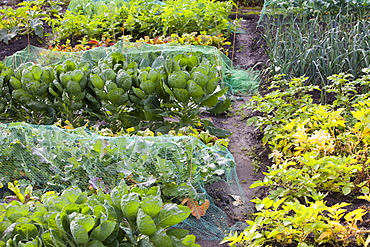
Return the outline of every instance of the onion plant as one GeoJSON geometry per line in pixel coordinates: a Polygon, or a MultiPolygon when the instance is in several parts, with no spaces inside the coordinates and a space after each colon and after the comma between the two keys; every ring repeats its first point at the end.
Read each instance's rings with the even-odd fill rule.
{"type": "Polygon", "coordinates": [[[360,19],[352,16],[349,14],[327,15],[318,15],[314,18],[304,17],[276,17],[269,16],[270,20],[264,23],[264,38],[267,44],[267,52],[270,62],[270,66],[268,72],[270,75],[285,74],[287,78],[298,77],[304,76],[309,78],[306,83],[323,87],[328,84],[327,77],[333,74],[338,74],[343,72],[352,74],[356,78],[360,77],[362,68],[366,68],[370,66],[370,37],[369,33],[370,21],[364,18],[360,19]]]}

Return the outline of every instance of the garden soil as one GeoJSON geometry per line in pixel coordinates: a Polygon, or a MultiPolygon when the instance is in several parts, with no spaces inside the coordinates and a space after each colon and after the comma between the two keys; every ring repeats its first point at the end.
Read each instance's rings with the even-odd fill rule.
{"type": "MultiPolygon", "coordinates": [[[[253,182],[262,178],[262,173],[271,162],[268,158],[268,152],[262,145],[261,141],[263,134],[251,126],[246,126],[246,119],[254,114],[248,109],[242,107],[251,97],[241,95],[233,98],[232,110],[224,115],[209,115],[204,117],[211,117],[211,118],[216,127],[226,129],[233,133],[229,138],[229,149],[235,160],[238,178],[244,192],[242,199],[243,203],[239,204],[232,194],[228,191],[227,186],[224,182],[218,182],[207,187],[207,191],[214,200],[217,206],[221,208],[229,216],[232,223],[243,222],[250,217],[254,210],[254,206],[249,200],[262,192],[249,188],[253,182]]],[[[265,52],[264,43],[261,37],[261,29],[258,25],[259,16],[245,13],[235,17],[241,18],[239,31],[230,37],[233,45],[230,49],[229,56],[233,61],[235,66],[241,69],[254,69],[262,72],[267,65],[268,59],[265,52]]],[[[228,246],[227,244],[219,245],[218,241],[209,241],[201,240],[197,242],[204,247],[228,246]]]]}
{"type": "MultiPolygon", "coordinates": [[[[254,211],[254,206],[249,200],[255,196],[256,192],[248,187],[255,181],[261,178],[261,174],[270,163],[267,150],[263,148],[261,142],[262,134],[253,127],[246,126],[246,120],[252,113],[247,109],[242,109],[241,106],[251,97],[240,95],[233,98],[233,102],[232,109],[226,115],[205,115],[204,117],[211,118],[216,127],[226,129],[234,133],[229,138],[230,142],[229,149],[233,155],[236,162],[238,178],[244,191],[244,195],[242,195],[242,203],[234,203],[238,201],[227,188],[227,184],[222,181],[207,187],[207,191],[214,200],[217,206],[224,210],[230,218],[230,225],[240,222],[245,222],[254,211]]],[[[266,67],[267,59],[260,34],[260,29],[257,24],[260,16],[246,13],[235,17],[241,18],[239,31],[229,37],[233,44],[230,48],[229,57],[233,60],[234,64],[237,68],[244,69],[252,68],[261,71],[266,67]]],[[[45,48],[46,40],[44,42],[37,37],[23,37],[12,40],[7,45],[0,41],[0,61],[18,51],[23,49],[29,44],[36,46],[45,48]]],[[[218,241],[199,240],[198,243],[204,247],[229,246],[226,244],[220,245],[218,241]]]]}

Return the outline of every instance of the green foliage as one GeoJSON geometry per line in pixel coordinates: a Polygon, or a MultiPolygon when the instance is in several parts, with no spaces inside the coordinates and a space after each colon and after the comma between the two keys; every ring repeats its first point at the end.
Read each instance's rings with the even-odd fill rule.
{"type": "Polygon", "coordinates": [[[309,201],[313,199],[314,201],[323,200],[329,191],[336,192],[341,192],[345,195],[349,194],[356,186],[351,180],[364,168],[354,160],[349,157],[344,158],[335,156],[326,156],[322,158],[318,158],[316,153],[310,152],[289,161],[283,161],[283,163],[277,164],[270,167],[268,172],[266,172],[263,181],[257,181],[252,184],[251,188],[262,186],[266,186],[271,189],[269,193],[269,198],[273,199],[278,198],[283,198],[289,200],[293,200],[299,198],[309,201]]]}
{"type": "Polygon", "coordinates": [[[10,107],[9,104],[11,100],[11,95],[9,87],[9,81],[14,72],[13,71],[2,64],[0,62],[0,97],[1,95],[0,104],[0,112],[3,113],[7,110],[6,109],[10,107]]]}
{"type": "MultiPolygon", "coordinates": [[[[108,123],[112,129],[126,128],[141,125],[166,134],[172,127],[178,129],[185,126],[193,125],[197,126],[201,125],[199,114],[205,107],[210,113],[219,114],[225,112],[230,106],[230,100],[223,97],[228,88],[219,89],[220,73],[214,62],[194,53],[187,55],[165,56],[154,54],[145,58],[138,56],[127,57],[117,51],[98,61],[96,66],[90,68],[89,64],[67,60],[60,64],[47,66],[35,65],[29,63],[19,66],[14,72],[3,66],[5,79],[4,90],[4,95],[11,93],[11,97],[4,97],[3,101],[4,111],[8,108],[12,111],[15,121],[20,120],[40,124],[52,124],[59,119],[70,122],[74,126],[82,126],[86,124],[87,119],[90,115],[94,122],[101,121],[108,123]]],[[[209,130],[215,133],[216,129],[210,130],[215,126],[210,126],[209,130]]]]}
{"type": "Polygon", "coordinates": [[[236,234],[226,237],[223,242],[228,242],[230,246],[246,246],[250,247],[269,246],[274,246],[277,242],[284,245],[289,244],[301,247],[312,247],[327,243],[336,246],[351,246],[352,240],[355,239],[357,244],[366,246],[369,238],[367,235],[369,231],[363,229],[359,226],[363,216],[369,212],[363,209],[357,209],[350,212],[342,208],[350,204],[343,203],[334,205],[330,207],[326,206],[323,201],[317,201],[306,206],[297,201],[286,202],[285,199],[275,200],[264,198],[263,200],[259,199],[253,199],[259,212],[255,213],[256,217],[254,221],[246,221],[249,225],[240,235],[236,234]]]}
{"type": "Polygon", "coordinates": [[[370,8],[370,2],[367,0],[356,1],[344,0],[335,1],[333,0],[317,0],[307,1],[299,0],[289,1],[273,0],[269,0],[265,2],[265,7],[269,9],[273,13],[268,13],[274,15],[278,14],[291,15],[307,16],[311,17],[318,14],[323,15],[329,13],[335,15],[342,13],[345,11],[354,15],[359,14],[364,15],[369,12],[370,8]]]}
{"type": "Polygon", "coordinates": [[[287,78],[299,77],[304,76],[309,78],[306,84],[319,85],[323,89],[325,85],[329,85],[330,81],[326,78],[334,74],[338,74],[343,72],[352,74],[356,79],[362,76],[361,69],[369,67],[370,63],[368,49],[369,44],[367,31],[370,24],[368,20],[355,17],[350,12],[336,15],[321,16],[319,15],[313,18],[292,16],[278,18],[270,17],[263,22],[265,32],[264,37],[267,43],[267,47],[266,51],[271,65],[267,72],[271,75],[285,74],[287,78]]]}
{"type": "Polygon", "coordinates": [[[100,39],[105,36],[117,39],[129,33],[134,39],[144,38],[144,36],[148,36],[152,37],[164,35],[176,34],[180,35],[195,32],[205,32],[212,35],[217,35],[223,32],[227,32],[231,25],[228,19],[228,15],[232,6],[232,2],[218,2],[206,0],[196,1],[168,1],[164,4],[153,1],[114,1],[110,2],[85,0],[86,1],[71,1],[69,9],[64,16],[58,19],[50,20],[50,24],[53,25],[53,30],[57,37],[56,40],[68,39],[75,41],[82,38],[91,39],[100,39]]]}
{"type": "Polygon", "coordinates": [[[272,151],[270,155],[274,163],[267,171],[263,180],[256,182],[250,187],[254,188],[264,186],[269,188],[268,196],[262,199],[253,199],[257,210],[255,221],[246,221],[250,225],[240,234],[235,234],[225,238],[225,242],[230,242],[231,247],[237,244],[245,246],[262,246],[277,243],[301,246],[316,246],[327,243],[337,246],[350,246],[355,240],[357,244],[367,246],[370,240],[368,236],[369,231],[362,229],[359,223],[367,212],[362,207],[347,213],[342,207],[350,205],[345,203],[327,207],[323,201],[328,194],[337,193],[354,197],[360,194],[365,194],[364,199],[368,198],[369,192],[369,165],[368,138],[370,118],[370,106],[368,86],[369,79],[367,68],[363,76],[355,80],[348,74],[337,74],[329,77],[330,83],[326,88],[327,92],[333,94],[335,98],[332,105],[322,105],[314,104],[310,92],[318,88],[314,86],[304,86],[306,78],[295,78],[288,81],[279,76],[273,81],[269,92],[263,96],[254,96],[247,105],[259,113],[258,116],[250,118],[248,124],[253,124],[266,134],[262,140],[272,151]]]}
{"type": "Polygon", "coordinates": [[[176,34],[172,34],[166,37],[162,36],[157,36],[151,39],[149,36],[145,36],[145,37],[138,40],[135,42],[144,42],[150,44],[158,44],[173,43],[183,45],[197,45],[214,46],[228,55],[228,50],[224,48],[232,43],[226,39],[223,34],[218,34],[217,36],[213,35],[200,34],[199,36],[197,32],[193,32],[189,34],[183,34],[180,36],[176,34]]]}
{"type": "Polygon", "coordinates": [[[60,4],[57,0],[56,2],[52,1],[39,0],[37,1],[30,1],[19,3],[15,8],[8,6],[4,6],[0,8],[1,17],[0,20],[0,41],[8,44],[8,42],[17,36],[22,35],[37,35],[41,40],[44,36],[44,29],[43,25],[46,17],[50,18],[50,17],[55,15],[60,9],[60,4]]]}
{"type": "MultiPolygon", "coordinates": [[[[197,189],[201,186],[215,182],[235,165],[233,160],[223,154],[226,148],[219,145],[209,148],[198,139],[194,137],[185,137],[161,136],[158,142],[158,137],[105,137],[97,135],[93,137],[91,132],[81,128],[69,131],[43,126],[36,128],[22,124],[12,123],[8,132],[5,128],[1,140],[3,147],[0,155],[1,159],[0,166],[1,173],[0,182],[4,183],[16,180],[20,175],[25,176],[30,180],[23,181],[26,185],[31,184],[39,191],[55,190],[60,191],[71,186],[77,186],[82,189],[87,189],[90,185],[94,188],[109,190],[123,179],[130,181],[135,184],[158,184],[163,191],[163,195],[169,199],[177,202],[186,197],[197,199],[204,199],[202,194],[198,193],[197,189]],[[76,134],[80,137],[76,141],[76,134]]],[[[203,134],[204,140],[207,135],[203,134]]]]}
{"type": "Polygon", "coordinates": [[[89,194],[76,188],[68,188],[60,195],[50,191],[42,196],[40,201],[33,201],[26,204],[16,201],[0,205],[0,213],[1,221],[0,226],[1,244],[9,246],[90,246],[164,246],[164,240],[167,246],[199,246],[193,242],[189,242],[188,230],[174,228],[170,230],[166,229],[175,225],[186,219],[190,213],[190,209],[184,206],[175,204],[163,204],[159,188],[155,187],[148,188],[144,187],[134,187],[129,189],[123,180],[119,186],[115,187],[109,194],[99,191],[89,194]]]}

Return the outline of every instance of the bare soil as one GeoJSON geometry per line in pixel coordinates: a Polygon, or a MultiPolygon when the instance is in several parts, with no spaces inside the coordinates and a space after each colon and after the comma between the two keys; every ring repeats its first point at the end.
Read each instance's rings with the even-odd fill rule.
{"type": "MultiPolygon", "coordinates": [[[[250,110],[242,107],[250,98],[246,96],[240,96],[234,98],[231,111],[224,115],[216,115],[210,116],[216,127],[226,129],[234,133],[229,138],[230,143],[228,148],[235,160],[237,173],[238,178],[243,191],[241,198],[244,203],[234,205],[236,201],[230,194],[232,193],[227,183],[219,182],[207,187],[207,191],[215,201],[216,205],[222,209],[229,216],[232,223],[243,222],[247,219],[251,219],[251,215],[255,210],[254,205],[249,201],[262,191],[248,188],[253,182],[262,178],[262,173],[271,162],[268,158],[268,151],[262,145],[261,140],[263,135],[252,126],[246,126],[246,119],[253,114],[250,110]]],[[[233,46],[230,50],[229,55],[232,60],[235,67],[242,69],[252,69],[261,71],[266,67],[268,60],[261,35],[262,29],[258,25],[259,15],[251,15],[247,14],[240,14],[235,18],[242,18],[239,31],[232,36],[233,46]]],[[[227,244],[221,245],[216,241],[200,240],[197,242],[204,247],[227,246],[227,244]]]]}

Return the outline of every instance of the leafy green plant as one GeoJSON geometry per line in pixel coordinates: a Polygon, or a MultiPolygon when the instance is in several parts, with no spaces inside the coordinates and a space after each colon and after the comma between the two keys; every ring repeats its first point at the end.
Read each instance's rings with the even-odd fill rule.
{"type": "Polygon", "coordinates": [[[221,34],[216,36],[208,35],[203,34],[197,35],[197,31],[189,34],[183,34],[180,36],[176,34],[171,34],[171,36],[163,37],[165,36],[159,36],[152,38],[146,36],[135,41],[138,42],[144,42],[150,44],[159,44],[172,43],[184,45],[197,45],[214,46],[228,55],[228,51],[224,49],[224,46],[232,44],[221,34]]]}
{"type": "Polygon", "coordinates": [[[260,130],[264,132],[264,136],[262,140],[264,145],[271,141],[271,137],[272,139],[280,136],[276,133],[280,126],[292,121],[290,120],[295,117],[298,110],[313,103],[313,99],[309,93],[319,88],[311,85],[309,86],[305,86],[305,81],[309,78],[294,78],[290,80],[282,79],[282,75],[274,77],[270,87],[268,89],[272,91],[264,95],[258,95],[252,96],[251,100],[241,107],[243,108],[247,107],[259,112],[257,116],[252,117],[247,120],[247,125],[253,125],[260,130]]]}
{"type": "Polygon", "coordinates": [[[10,78],[9,83],[11,88],[12,100],[13,104],[12,107],[13,111],[17,113],[21,119],[25,119],[29,118],[29,121],[39,123],[44,120],[49,124],[55,122],[55,111],[51,106],[52,100],[48,91],[50,84],[54,81],[54,76],[51,68],[43,69],[36,65],[30,66],[30,64],[25,64],[15,71],[13,76],[10,78]],[[40,115],[45,115],[45,118],[40,118],[40,115]]]}
{"type": "Polygon", "coordinates": [[[263,181],[257,181],[252,184],[251,188],[262,186],[267,186],[270,190],[268,197],[272,199],[283,198],[287,200],[293,200],[296,198],[304,199],[307,201],[315,200],[313,201],[323,200],[329,192],[342,192],[345,196],[356,188],[355,184],[351,181],[363,167],[354,160],[349,157],[326,156],[322,158],[318,158],[316,153],[308,152],[290,161],[285,159],[282,163],[271,166],[268,172],[265,172],[263,181]]]}
{"type": "Polygon", "coordinates": [[[249,225],[242,233],[231,235],[225,238],[223,242],[228,242],[230,246],[248,246],[252,247],[265,246],[273,246],[277,243],[284,244],[293,244],[300,247],[312,247],[327,243],[337,246],[350,246],[357,243],[367,246],[369,241],[368,230],[362,229],[359,225],[363,217],[368,211],[359,208],[349,212],[342,208],[350,204],[342,203],[329,207],[322,201],[317,201],[306,206],[297,201],[291,202],[285,202],[285,198],[278,200],[272,200],[268,198],[263,199],[253,199],[259,212],[255,213],[256,217],[254,221],[246,221],[249,225]]]}
{"type": "Polygon", "coordinates": [[[1,141],[4,146],[0,154],[1,159],[0,166],[1,173],[0,182],[5,183],[15,180],[21,175],[29,178],[28,182],[38,191],[54,190],[59,191],[71,186],[77,186],[84,190],[97,181],[106,189],[110,189],[123,179],[130,181],[135,184],[151,184],[155,183],[161,187],[164,196],[171,200],[178,202],[187,196],[196,200],[203,200],[205,196],[196,191],[205,184],[209,184],[218,180],[231,168],[235,165],[233,160],[225,156],[226,147],[219,145],[208,147],[195,137],[175,136],[149,137],[105,137],[97,135],[91,139],[92,133],[83,128],[74,129],[69,131],[45,126],[33,127],[20,124],[11,124],[9,132],[5,129],[1,141]],[[28,142],[35,138],[35,142],[28,142]]]}
{"type": "Polygon", "coordinates": [[[0,8],[1,17],[0,20],[0,41],[7,43],[14,38],[19,35],[30,35],[34,34],[42,40],[44,36],[44,29],[43,25],[46,17],[54,16],[59,9],[57,8],[61,3],[57,1],[53,1],[51,2],[43,0],[36,1],[27,1],[17,4],[16,9],[8,6],[4,6],[0,8]]]}
{"type": "Polygon", "coordinates": [[[327,194],[335,192],[345,195],[355,196],[365,194],[359,198],[367,199],[369,195],[368,138],[370,114],[367,70],[364,70],[365,75],[358,79],[352,80],[352,76],[344,73],[335,75],[328,78],[331,83],[325,89],[335,97],[332,105],[322,105],[314,104],[311,95],[306,93],[318,88],[314,86],[304,86],[306,78],[295,78],[288,81],[279,76],[272,82],[271,91],[263,96],[254,96],[248,105],[260,113],[249,120],[249,124],[253,123],[266,133],[262,141],[272,150],[270,156],[274,163],[265,174],[264,179],[253,184],[252,188],[264,186],[269,188],[268,194],[265,198],[252,200],[256,205],[257,212],[254,221],[248,221],[249,225],[242,234],[235,234],[225,239],[232,245],[238,244],[248,246],[268,246],[275,243],[286,244],[293,244],[299,246],[315,246],[326,243],[336,246],[350,246],[355,240],[358,245],[368,246],[370,239],[367,230],[361,228],[359,224],[367,211],[361,208],[348,212],[341,208],[349,205],[345,203],[328,208],[323,202],[327,194]]]}
{"type": "Polygon", "coordinates": [[[111,46],[115,44],[115,42],[114,42],[108,38],[106,39],[98,41],[96,40],[85,41],[81,41],[81,44],[79,44],[72,46],[70,39],[66,41],[65,44],[60,44],[53,46],[51,45],[47,48],[53,51],[72,52],[76,52],[89,50],[98,47],[107,47],[111,46]]]}
{"type": "Polygon", "coordinates": [[[7,245],[12,246],[28,245],[45,246],[141,246],[200,246],[194,243],[195,236],[189,235],[187,230],[174,228],[168,229],[187,218],[190,213],[190,209],[182,205],[170,204],[163,204],[158,187],[144,188],[134,187],[129,189],[123,181],[108,194],[100,191],[90,195],[76,188],[67,189],[60,195],[50,192],[43,195],[40,201],[24,204],[17,201],[0,205],[1,214],[0,233],[2,235],[0,243],[3,246],[7,245]]]}
{"type": "MultiPolygon", "coordinates": [[[[90,63],[67,59],[63,63],[46,66],[28,63],[23,64],[13,71],[3,66],[6,72],[12,75],[4,87],[10,89],[11,97],[4,98],[4,112],[7,105],[12,112],[15,120],[27,121],[33,123],[43,123],[52,124],[58,120],[68,121],[74,126],[84,126],[90,119],[94,121],[106,121],[115,132],[121,127],[128,128],[133,126],[148,127],[156,132],[167,133],[173,128],[178,129],[185,126],[203,126],[212,133],[222,137],[231,134],[217,129],[208,121],[201,121],[199,117],[200,112],[206,110],[216,115],[225,112],[231,104],[230,100],[224,97],[228,89],[219,87],[221,72],[214,57],[210,57],[211,61],[204,56],[197,57],[198,53],[172,55],[149,54],[145,57],[137,56],[126,56],[119,52],[113,52],[108,55],[103,54],[95,55],[90,63]]],[[[87,57],[91,55],[88,53],[83,54],[87,57]]]]}
{"type": "Polygon", "coordinates": [[[73,42],[83,38],[90,39],[101,39],[102,35],[116,41],[123,36],[129,34],[135,39],[143,38],[145,36],[155,37],[158,36],[167,36],[175,33],[179,35],[195,32],[205,32],[211,35],[217,35],[227,31],[233,26],[229,22],[228,15],[232,7],[232,2],[218,2],[206,0],[199,1],[168,1],[164,4],[159,4],[153,1],[131,1],[127,2],[117,1],[108,3],[104,1],[95,2],[93,1],[72,1],[70,5],[72,10],[67,11],[64,16],[57,19],[50,19],[49,22],[53,27],[53,31],[56,37],[56,41],[68,39],[73,42]]]}
{"type": "Polygon", "coordinates": [[[0,97],[1,95],[0,104],[0,113],[2,113],[2,114],[10,107],[9,105],[11,101],[11,95],[9,87],[9,81],[14,72],[10,69],[5,66],[3,65],[5,64],[0,63],[0,97]]]}

